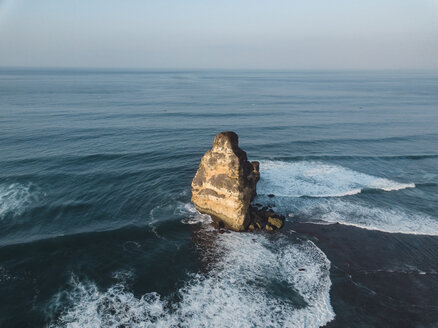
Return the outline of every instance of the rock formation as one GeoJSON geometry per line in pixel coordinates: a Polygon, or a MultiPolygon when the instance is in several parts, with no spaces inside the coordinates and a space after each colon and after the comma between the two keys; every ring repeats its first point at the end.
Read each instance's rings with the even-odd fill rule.
{"type": "Polygon", "coordinates": [[[206,152],[202,159],[197,172],[192,182],[192,201],[199,212],[209,214],[217,224],[236,231],[260,229],[273,230],[277,228],[281,228],[284,218],[275,214],[272,210],[263,209],[261,210],[249,205],[256,195],[256,185],[260,175],[258,162],[249,162],[246,153],[238,147],[238,137],[235,132],[220,132],[215,138],[212,149],[206,152]]]}

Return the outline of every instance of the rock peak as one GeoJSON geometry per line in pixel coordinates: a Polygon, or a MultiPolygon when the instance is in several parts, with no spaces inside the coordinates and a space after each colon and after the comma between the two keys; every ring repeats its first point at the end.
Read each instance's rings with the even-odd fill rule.
{"type": "Polygon", "coordinates": [[[236,150],[238,149],[238,136],[235,132],[231,131],[227,131],[219,133],[215,136],[213,144],[213,149],[222,149],[220,148],[236,150]]]}

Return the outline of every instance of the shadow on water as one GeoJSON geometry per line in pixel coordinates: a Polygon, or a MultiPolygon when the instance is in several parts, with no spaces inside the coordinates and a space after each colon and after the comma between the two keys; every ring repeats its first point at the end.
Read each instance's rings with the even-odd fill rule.
{"type": "Polygon", "coordinates": [[[327,327],[434,327],[438,319],[438,259],[436,250],[438,246],[438,238],[434,236],[428,236],[386,233],[375,231],[370,231],[338,224],[326,225],[303,223],[293,223],[292,228],[298,232],[312,239],[324,252],[332,263],[331,278],[333,285],[331,289],[331,298],[333,307],[336,314],[335,320],[327,324],[327,327]]]}

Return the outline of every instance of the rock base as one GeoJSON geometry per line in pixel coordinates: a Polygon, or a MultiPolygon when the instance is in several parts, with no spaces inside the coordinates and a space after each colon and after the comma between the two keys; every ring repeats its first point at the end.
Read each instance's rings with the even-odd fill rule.
{"type": "Polygon", "coordinates": [[[254,206],[250,206],[249,210],[250,222],[248,229],[249,231],[258,230],[263,230],[270,231],[277,230],[282,228],[284,224],[285,217],[281,215],[276,214],[271,208],[265,207],[260,209],[254,206]]]}

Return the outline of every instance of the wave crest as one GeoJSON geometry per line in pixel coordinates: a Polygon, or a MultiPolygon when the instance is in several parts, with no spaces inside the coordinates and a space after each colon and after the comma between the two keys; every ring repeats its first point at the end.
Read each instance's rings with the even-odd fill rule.
{"type": "Polygon", "coordinates": [[[260,165],[262,173],[260,181],[257,187],[258,194],[264,195],[273,194],[277,196],[294,197],[339,197],[357,194],[361,192],[365,189],[376,189],[386,191],[392,191],[415,187],[414,183],[402,183],[391,180],[370,175],[352,170],[341,166],[319,162],[310,161],[296,162],[270,161],[260,161],[260,165]]]}
{"type": "Polygon", "coordinates": [[[415,187],[414,183],[403,183],[358,172],[340,166],[318,162],[297,162],[291,163],[279,161],[261,161],[262,176],[258,186],[259,201],[263,202],[268,194],[275,194],[275,198],[269,199],[269,202],[275,204],[277,210],[281,211],[298,220],[315,223],[339,223],[370,230],[377,230],[390,233],[397,233],[431,235],[438,235],[438,220],[424,213],[411,211],[400,206],[381,207],[368,203],[361,199],[340,197],[358,194],[367,189],[376,189],[384,191],[391,191],[415,187]]]}
{"type": "Polygon", "coordinates": [[[337,199],[317,203],[309,204],[300,209],[296,215],[311,219],[311,223],[321,220],[327,223],[339,223],[369,230],[376,230],[391,233],[418,234],[421,235],[430,235],[434,236],[438,235],[438,220],[422,213],[413,213],[406,209],[370,207],[363,203],[356,202],[354,203],[337,199]]]}

